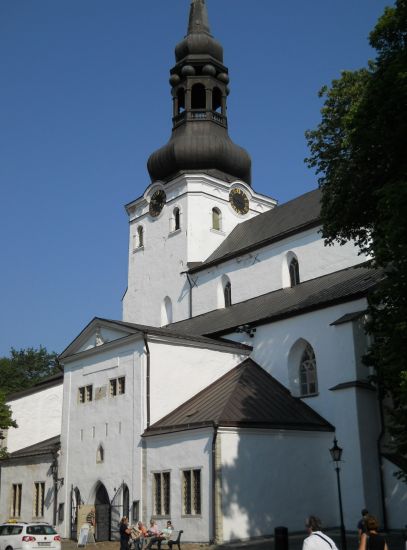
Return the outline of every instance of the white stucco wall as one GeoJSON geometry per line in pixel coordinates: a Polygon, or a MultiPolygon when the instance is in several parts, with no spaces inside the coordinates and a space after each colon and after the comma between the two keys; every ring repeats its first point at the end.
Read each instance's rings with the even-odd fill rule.
{"type": "Polygon", "coordinates": [[[248,538],[273,533],[276,526],[286,526],[291,531],[303,531],[306,515],[313,514],[319,515],[326,527],[339,525],[335,474],[329,461],[328,449],[332,440],[332,434],[323,432],[273,431],[230,431],[222,430],[221,435],[223,514],[223,541],[248,538]]]}
{"type": "Polygon", "coordinates": [[[8,402],[12,410],[12,416],[17,422],[19,428],[9,428],[7,438],[7,448],[10,453],[61,434],[62,396],[62,380],[60,384],[37,391],[24,396],[13,399],[8,402]]]}
{"type": "Polygon", "coordinates": [[[232,303],[237,303],[290,285],[288,276],[287,253],[293,253],[298,257],[300,277],[302,282],[364,262],[365,257],[358,255],[358,249],[351,243],[341,246],[325,247],[317,228],[309,230],[256,250],[194,274],[193,278],[197,286],[193,288],[193,315],[195,316],[224,306],[224,302],[218,303],[218,288],[222,275],[227,275],[231,281],[232,289],[232,303]]]}
{"type": "MultiPolygon", "coordinates": [[[[211,454],[212,430],[190,430],[190,431],[146,438],[147,450],[146,470],[147,474],[147,496],[148,500],[147,513],[147,518],[152,517],[153,505],[153,472],[169,471],[171,492],[170,503],[170,517],[176,530],[183,529],[182,541],[191,541],[208,542],[210,537],[211,509],[211,454]],[[201,514],[196,516],[184,516],[182,508],[182,472],[186,469],[201,469],[201,514]]],[[[158,525],[164,528],[165,517],[157,518],[158,525]]]]}
{"type": "Polygon", "coordinates": [[[151,367],[151,423],[154,423],[213,382],[248,357],[248,353],[241,353],[237,350],[231,349],[220,351],[191,346],[183,346],[167,343],[154,341],[149,344],[151,367]]]}
{"type": "MultiPolygon", "coordinates": [[[[147,425],[147,355],[143,337],[130,343],[118,344],[107,351],[101,346],[65,363],[64,412],[62,431],[61,475],[67,479],[59,500],[70,503],[70,487],[78,487],[84,504],[94,504],[95,492],[99,483],[103,483],[111,500],[123,481],[129,487],[130,501],[140,501],[140,511],[144,506],[142,490],[142,445],[140,437],[147,425]],[[109,378],[126,377],[125,395],[109,396],[109,378]],[[78,403],[78,387],[93,385],[94,401],[78,403]],[[101,444],[104,450],[104,463],[96,463],[96,452],[101,444]]],[[[246,358],[249,352],[241,352],[233,348],[221,349],[206,349],[203,345],[164,341],[152,336],[147,339],[150,355],[150,422],[153,423],[225,373],[246,358]]],[[[68,504],[63,531],[66,537],[69,533],[68,504]]]]}
{"type": "Polygon", "coordinates": [[[130,503],[134,500],[141,500],[141,460],[140,437],[145,421],[145,403],[143,398],[145,379],[143,359],[144,344],[141,340],[106,351],[99,348],[91,355],[65,364],[64,407],[62,431],[61,473],[66,481],[60,495],[60,500],[65,502],[65,522],[61,528],[65,536],[69,535],[70,488],[78,487],[84,504],[94,504],[96,490],[99,483],[103,483],[111,500],[123,482],[129,487],[130,503]],[[126,380],[125,394],[113,397],[109,396],[109,379],[124,376],[126,380]],[[94,390],[94,401],[86,403],[78,403],[78,387],[91,384],[94,390]],[[104,450],[104,462],[96,463],[97,450],[101,444],[104,450]],[[100,398],[96,398],[97,388],[101,388],[100,398]]]}
{"type": "Polygon", "coordinates": [[[23,459],[2,465],[1,470],[0,515],[0,522],[6,521],[11,517],[12,491],[12,484],[22,484],[21,512],[20,519],[25,522],[42,520],[53,524],[53,504],[54,500],[53,481],[50,472],[50,462],[43,462],[44,457],[32,458],[27,462],[23,459]],[[45,503],[44,516],[40,517],[33,517],[34,503],[34,482],[45,482],[45,503]]]}
{"type": "Polygon", "coordinates": [[[171,300],[174,322],[189,317],[189,283],[184,272],[188,269],[187,263],[201,261],[207,258],[221,243],[229,232],[239,223],[271,208],[276,203],[273,199],[257,194],[248,186],[240,182],[230,184],[205,175],[191,174],[176,179],[166,184],[155,183],[147,188],[144,196],[127,207],[130,220],[128,287],[123,300],[123,320],[154,326],[164,325],[161,314],[163,301],[167,297],[171,300]],[[236,185],[244,188],[250,200],[250,211],[244,215],[237,214],[232,208],[229,202],[229,189],[236,185]],[[158,189],[164,189],[167,199],[165,205],[158,217],[152,217],[148,214],[150,197],[158,189]],[[212,210],[215,206],[222,212],[222,230],[217,232],[212,229],[212,210]],[[180,209],[180,230],[171,232],[173,212],[176,207],[180,209]],[[143,227],[144,237],[144,246],[140,248],[135,247],[135,237],[139,226],[143,227]]]}
{"type": "MultiPolygon", "coordinates": [[[[376,394],[368,390],[353,387],[330,391],[336,385],[357,380],[365,368],[365,378],[370,374],[366,367],[361,367],[355,348],[354,328],[351,322],[331,327],[331,323],[348,313],[366,309],[366,299],[359,299],[258,327],[253,339],[246,337],[245,342],[253,345],[254,349],[251,357],[283,384],[295,395],[299,395],[298,372],[300,357],[292,353],[298,343],[308,342],[314,349],[317,367],[318,391],[316,395],[302,398],[304,402],[311,407],[335,427],[339,445],[344,448],[344,461],[341,471],[344,504],[345,524],[353,527],[362,507],[366,506],[370,509],[380,510],[379,470],[377,460],[376,443],[380,428],[376,394]],[[295,368],[296,384],[293,376],[295,368]]],[[[362,349],[359,332],[357,342],[357,350],[362,349]]],[[[332,437],[330,444],[324,452],[328,454],[328,450],[332,445],[332,437]]],[[[228,334],[228,338],[237,336],[228,334]]],[[[237,337],[242,341],[242,335],[237,337]]]]}

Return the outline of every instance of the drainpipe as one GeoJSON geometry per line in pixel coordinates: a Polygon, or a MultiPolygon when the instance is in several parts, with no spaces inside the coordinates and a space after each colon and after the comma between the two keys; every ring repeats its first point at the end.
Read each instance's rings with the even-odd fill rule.
{"type": "Polygon", "coordinates": [[[211,456],[212,464],[212,538],[210,542],[211,544],[215,544],[216,538],[217,528],[216,505],[217,501],[216,496],[217,483],[216,456],[216,446],[218,431],[217,425],[215,425],[214,430],[212,442],[211,456]]]}
{"type": "Polygon", "coordinates": [[[377,450],[379,465],[379,470],[381,501],[383,520],[383,527],[386,532],[388,527],[387,522],[387,514],[385,498],[385,488],[383,471],[384,469],[383,460],[381,451],[382,443],[385,433],[384,421],[383,400],[383,391],[380,380],[378,386],[379,414],[380,412],[380,421],[381,429],[378,437],[377,444],[377,450]]]}
{"type": "Polygon", "coordinates": [[[143,336],[144,342],[146,350],[147,361],[146,384],[146,403],[147,413],[146,411],[147,417],[147,429],[150,425],[150,352],[148,344],[147,335],[146,331],[145,333],[144,331],[143,336]]]}
{"type": "Polygon", "coordinates": [[[192,289],[194,285],[194,284],[189,273],[187,272],[186,271],[187,280],[189,284],[189,318],[192,318],[192,289]]]}
{"type": "Polygon", "coordinates": [[[53,452],[53,456],[51,468],[53,480],[53,526],[56,527],[57,523],[57,511],[58,489],[58,448],[53,452]]]}

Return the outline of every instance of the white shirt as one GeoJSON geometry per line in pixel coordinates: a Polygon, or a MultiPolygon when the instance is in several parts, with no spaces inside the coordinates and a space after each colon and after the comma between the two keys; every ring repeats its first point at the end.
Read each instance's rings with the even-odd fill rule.
{"type": "Polygon", "coordinates": [[[326,535],[320,531],[313,532],[304,540],[302,550],[338,550],[334,541],[326,535]]]}

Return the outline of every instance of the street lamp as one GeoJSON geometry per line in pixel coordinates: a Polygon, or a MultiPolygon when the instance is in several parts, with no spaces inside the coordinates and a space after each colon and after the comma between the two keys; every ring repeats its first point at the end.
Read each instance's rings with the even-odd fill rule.
{"type": "Polygon", "coordinates": [[[339,464],[341,460],[343,449],[338,446],[336,437],[335,436],[333,447],[329,451],[331,455],[332,459],[336,464],[335,468],[337,476],[338,495],[339,501],[340,518],[340,522],[341,544],[342,550],[347,550],[346,535],[344,522],[343,515],[342,498],[341,494],[340,475],[340,469],[339,464]]]}

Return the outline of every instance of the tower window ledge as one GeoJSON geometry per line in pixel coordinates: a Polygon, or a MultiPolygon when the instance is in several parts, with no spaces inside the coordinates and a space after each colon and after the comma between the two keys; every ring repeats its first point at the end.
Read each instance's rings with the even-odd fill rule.
{"type": "Polygon", "coordinates": [[[170,231],[168,236],[171,237],[181,233],[181,228],[177,229],[173,231],[170,231]]]}
{"type": "Polygon", "coordinates": [[[133,249],[133,253],[138,253],[136,252],[144,251],[144,246],[140,246],[142,247],[138,247],[133,249]]]}
{"type": "Polygon", "coordinates": [[[213,228],[211,228],[210,231],[216,234],[224,236],[227,234],[224,231],[215,229],[213,228]]]}

